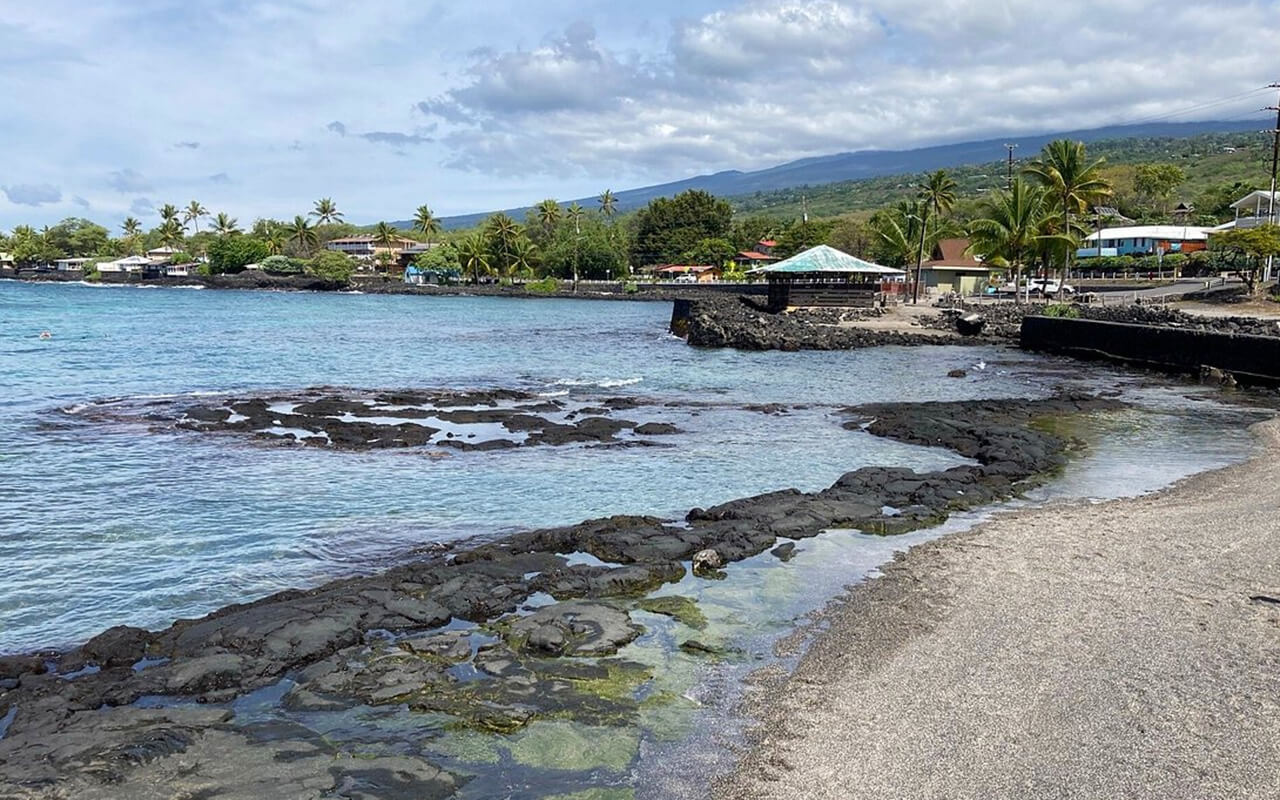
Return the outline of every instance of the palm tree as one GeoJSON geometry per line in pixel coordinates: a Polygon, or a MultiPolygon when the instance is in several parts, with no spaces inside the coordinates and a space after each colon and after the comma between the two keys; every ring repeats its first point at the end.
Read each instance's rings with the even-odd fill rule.
{"type": "Polygon", "coordinates": [[[1018,286],[1023,267],[1047,238],[1054,238],[1056,234],[1045,233],[1055,221],[1056,213],[1050,206],[1049,196],[1043,188],[1027,182],[1020,177],[1013,181],[1009,190],[997,192],[983,206],[983,216],[970,222],[969,231],[973,250],[982,254],[985,260],[1006,264],[1013,272],[1014,286],[1018,286]]]}
{"type": "Polygon", "coordinates": [[[224,236],[241,232],[236,218],[230,217],[226,212],[219,212],[215,217],[213,225],[215,233],[220,236],[224,236]]]}
{"type": "Polygon", "coordinates": [[[870,225],[880,246],[885,252],[885,259],[892,266],[907,268],[912,262],[917,260],[924,247],[925,241],[921,234],[925,229],[924,223],[926,212],[919,201],[905,200],[900,202],[894,207],[880,211],[871,218],[870,225]]]}
{"type": "MultiPolygon", "coordinates": [[[[1102,174],[1105,158],[1089,161],[1084,143],[1060,138],[1045,145],[1039,156],[1024,167],[1023,172],[1042,186],[1055,198],[1062,215],[1064,236],[1070,236],[1072,214],[1083,215],[1089,206],[1113,193],[1112,187],[1102,174]]],[[[1071,247],[1067,245],[1063,262],[1063,284],[1070,264],[1071,247]]]]}
{"type": "Polygon", "coordinates": [[[561,207],[558,202],[553,199],[549,198],[540,202],[535,208],[537,218],[544,232],[549,236],[561,218],[561,207]]]}
{"type": "Polygon", "coordinates": [[[511,269],[513,273],[527,277],[531,277],[534,272],[534,267],[537,260],[537,247],[526,235],[516,238],[511,255],[511,269]]]}
{"type": "MultiPolygon", "coordinates": [[[[925,184],[919,192],[920,205],[924,212],[922,216],[926,221],[935,220],[934,230],[936,239],[937,226],[936,221],[941,215],[949,212],[956,199],[957,184],[945,170],[940,169],[928,175],[925,184]]],[[[917,303],[918,299],[923,257],[925,250],[927,223],[920,225],[920,243],[918,251],[912,303],[917,303]]]]}
{"type": "Polygon", "coordinates": [[[441,226],[439,221],[428,206],[424,204],[418,207],[415,213],[414,222],[414,229],[425,236],[428,249],[430,248],[432,236],[440,232],[441,226]]]}
{"type": "Polygon", "coordinates": [[[184,224],[192,224],[194,233],[199,233],[199,221],[201,217],[208,215],[208,212],[198,201],[194,200],[189,203],[183,213],[184,224]]]}
{"type": "MultiPolygon", "coordinates": [[[[376,242],[384,248],[384,252],[389,256],[392,254],[399,239],[399,231],[393,226],[381,220],[375,227],[374,236],[376,242]]],[[[384,260],[384,271],[386,263],[384,260]]]]}
{"type": "Polygon", "coordinates": [[[163,222],[158,231],[161,244],[168,247],[176,249],[182,243],[184,230],[182,226],[175,217],[163,222]]]}
{"type": "Polygon", "coordinates": [[[617,202],[616,197],[611,190],[606,189],[600,194],[598,199],[601,212],[606,218],[611,218],[616,214],[617,208],[617,202]]]}
{"type": "Polygon", "coordinates": [[[463,239],[458,246],[460,262],[465,272],[471,272],[473,276],[473,283],[479,284],[481,272],[488,272],[490,264],[489,259],[488,243],[482,233],[476,232],[463,239]]]}
{"type": "Polygon", "coordinates": [[[177,220],[180,213],[175,205],[166,203],[158,212],[162,220],[162,223],[177,220]]]}
{"type": "Polygon", "coordinates": [[[576,201],[569,206],[566,217],[574,223],[575,239],[574,261],[572,277],[573,291],[576,292],[578,286],[579,274],[578,268],[580,256],[581,222],[585,211],[576,201]]]}
{"type": "Polygon", "coordinates": [[[585,213],[585,209],[575,202],[567,208],[566,217],[575,224],[575,233],[580,233],[580,222],[585,213]]]}
{"type": "Polygon", "coordinates": [[[332,199],[326,197],[315,202],[313,211],[309,212],[309,216],[313,216],[317,218],[317,224],[334,224],[342,221],[344,214],[337,209],[336,205],[332,199]]]}
{"type": "Polygon", "coordinates": [[[129,215],[122,224],[122,229],[125,235],[126,248],[130,254],[134,253],[137,241],[142,232],[142,225],[139,220],[129,215]]]}
{"type": "Polygon", "coordinates": [[[261,237],[270,255],[282,255],[287,239],[286,230],[280,225],[272,222],[263,226],[261,237]]]}
{"type": "Polygon", "coordinates": [[[297,214],[292,224],[287,227],[288,240],[296,243],[304,255],[309,255],[311,248],[317,244],[318,240],[317,234],[306,218],[297,214]]]}
{"type": "Polygon", "coordinates": [[[497,262],[494,266],[505,276],[509,277],[513,263],[513,255],[515,247],[515,241],[520,237],[521,233],[519,226],[510,216],[504,213],[498,213],[490,217],[486,224],[486,230],[490,244],[490,251],[497,262]]]}

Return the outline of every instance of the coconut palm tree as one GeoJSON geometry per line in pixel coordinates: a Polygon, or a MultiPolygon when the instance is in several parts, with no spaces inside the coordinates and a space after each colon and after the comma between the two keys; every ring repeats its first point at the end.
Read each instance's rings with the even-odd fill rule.
{"type": "Polygon", "coordinates": [[[183,212],[183,216],[184,224],[193,224],[193,233],[199,233],[199,221],[203,216],[207,216],[209,213],[198,201],[192,200],[183,212]]]}
{"type": "MultiPolygon", "coordinates": [[[[1056,201],[1057,209],[1062,214],[1064,235],[1069,237],[1072,226],[1071,215],[1083,215],[1091,205],[1113,194],[1113,188],[1102,174],[1106,158],[1099,158],[1089,161],[1084,143],[1063,139],[1046,144],[1038,157],[1024,166],[1023,173],[1045,188],[1056,201]]],[[[1067,244],[1063,261],[1063,284],[1070,264],[1071,247],[1067,244]]]]}
{"type": "Polygon", "coordinates": [[[262,239],[270,255],[281,255],[288,240],[286,231],[283,226],[273,222],[270,222],[263,226],[260,238],[262,239]]]}
{"type": "Polygon", "coordinates": [[[883,253],[883,258],[892,266],[906,268],[917,259],[926,242],[921,233],[926,229],[924,224],[926,212],[919,201],[903,200],[893,207],[876,213],[869,223],[883,253]]]}
{"type": "Polygon", "coordinates": [[[337,209],[336,205],[332,199],[328,197],[315,201],[313,210],[307,215],[317,217],[317,224],[334,224],[342,221],[344,214],[337,209]]]}
{"type": "Polygon", "coordinates": [[[158,230],[160,243],[167,247],[177,249],[181,244],[183,239],[184,229],[175,217],[163,222],[158,230]]]}
{"type": "Polygon", "coordinates": [[[136,243],[142,232],[142,223],[136,218],[129,216],[124,221],[121,226],[124,234],[124,239],[128,253],[133,254],[136,248],[136,243]]]}
{"type": "Polygon", "coordinates": [[[558,202],[553,199],[549,198],[540,202],[535,208],[536,217],[544,232],[549,236],[554,229],[561,218],[562,209],[558,202]]]}
{"type": "Polygon", "coordinates": [[[317,234],[306,218],[297,214],[292,224],[287,227],[288,240],[296,243],[304,255],[309,255],[311,250],[318,242],[317,234]]]}
{"type": "Polygon", "coordinates": [[[617,202],[616,197],[611,190],[607,189],[600,194],[598,199],[601,213],[607,218],[611,218],[617,213],[617,202]]]}
{"type": "MultiPolygon", "coordinates": [[[[375,241],[384,248],[384,252],[389,256],[393,253],[399,240],[399,231],[393,226],[384,221],[379,221],[375,227],[374,234],[375,241]]],[[[387,262],[383,260],[384,268],[387,262]]]]}
{"type": "Polygon", "coordinates": [[[472,283],[479,284],[481,272],[488,273],[490,266],[488,243],[485,236],[481,232],[476,232],[463,239],[458,246],[459,259],[464,272],[470,272],[473,277],[472,283]]]}
{"type": "Polygon", "coordinates": [[[1017,177],[1012,183],[1009,190],[995,193],[983,205],[982,216],[969,222],[969,234],[974,252],[981,253],[986,260],[1007,265],[1012,270],[1015,287],[1019,285],[1022,269],[1048,239],[1058,235],[1048,232],[1056,221],[1057,213],[1051,206],[1051,197],[1043,188],[1017,177]]]}
{"type": "Polygon", "coordinates": [[[180,213],[178,209],[172,204],[167,203],[160,208],[158,212],[161,218],[162,222],[176,221],[179,217],[180,213]]]}
{"type": "Polygon", "coordinates": [[[919,193],[920,206],[925,213],[921,215],[927,222],[920,225],[920,241],[917,257],[915,279],[913,290],[913,303],[918,302],[918,298],[923,258],[925,251],[925,239],[928,226],[927,221],[932,220],[935,236],[938,228],[937,220],[944,214],[949,212],[956,199],[957,184],[945,170],[940,169],[928,175],[925,183],[919,193]]]}
{"type": "Polygon", "coordinates": [[[526,236],[521,235],[515,240],[511,255],[511,272],[525,277],[532,277],[537,261],[537,246],[526,236]]]}
{"type": "Polygon", "coordinates": [[[488,240],[490,253],[496,263],[492,264],[504,277],[509,277],[513,264],[513,256],[516,240],[521,237],[521,232],[518,224],[508,215],[504,213],[499,213],[491,216],[488,220],[485,227],[488,240]]]}
{"type": "Polygon", "coordinates": [[[214,232],[220,236],[224,236],[241,232],[236,218],[230,217],[226,212],[219,212],[216,216],[213,223],[214,232]]]}
{"type": "Polygon", "coordinates": [[[414,229],[425,236],[427,246],[430,248],[432,236],[440,232],[441,226],[439,221],[428,206],[424,204],[418,207],[415,213],[414,222],[414,229]]]}
{"type": "Polygon", "coordinates": [[[566,212],[566,217],[575,224],[575,233],[580,233],[580,223],[585,213],[585,209],[574,201],[568,208],[566,212]]]}

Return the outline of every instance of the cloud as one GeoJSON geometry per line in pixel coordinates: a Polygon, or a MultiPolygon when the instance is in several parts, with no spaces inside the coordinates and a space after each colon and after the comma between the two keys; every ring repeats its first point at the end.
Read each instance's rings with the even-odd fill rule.
{"type": "Polygon", "coordinates": [[[326,127],[327,130],[341,136],[345,137],[347,133],[347,128],[341,121],[331,121],[326,127]]]}
{"type": "Polygon", "coordinates": [[[386,144],[399,147],[424,144],[434,141],[432,138],[415,134],[406,134],[398,132],[373,131],[359,134],[361,138],[373,143],[386,144]]]}
{"type": "Polygon", "coordinates": [[[151,183],[142,175],[130,167],[120,170],[114,171],[109,174],[107,180],[107,185],[118,192],[127,194],[150,191],[154,190],[151,183]]]}
{"type": "Polygon", "coordinates": [[[77,195],[72,198],[72,202],[76,205],[84,209],[92,208],[90,202],[82,196],[77,195]]]}
{"type": "Polygon", "coordinates": [[[174,148],[194,150],[200,148],[200,142],[194,141],[180,141],[174,144],[174,148]]]}
{"type": "Polygon", "coordinates": [[[231,183],[231,177],[225,172],[219,172],[208,177],[208,179],[211,183],[220,184],[227,184],[231,183]]]}
{"type": "Polygon", "coordinates": [[[59,188],[50,184],[18,184],[3,187],[3,191],[10,202],[15,204],[35,207],[60,202],[63,194],[59,188]]]}
{"type": "Polygon", "coordinates": [[[155,212],[155,205],[151,200],[145,197],[137,197],[132,202],[129,208],[130,213],[138,215],[147,215],[155,212]]]}

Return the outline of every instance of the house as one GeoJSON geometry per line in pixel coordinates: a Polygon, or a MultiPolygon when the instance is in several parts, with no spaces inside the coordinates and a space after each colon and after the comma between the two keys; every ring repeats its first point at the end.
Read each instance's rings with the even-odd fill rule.
{"type": "Polygon", "coordinates": [[[0,268],[12,269],[15,265],[15,260],[11,253],[5,252],[0,252],[0,268]]]}
{"type": "Polygon", "coordinates": [[[884,302],[884,281],[902,281],[905,271],[865,261],[826,245],[819,245],[777,263],[757,268],[751,272],[764,275],[769,280],[769,308],[775,312],[794,307],[871,307],[884,302]]]}
{"type": "Polygon", "coordinates": [[[59,272],[67,272],[82,271],[86,265],[93,260],[90,258],[65,258],[54,261],[54,269],[59,272]]]}
{"type": "Polygon", "coordinates": [[[181,251],[172,247],[165,246],[153,249],[146,252],[146,258],[153,260],[168,260],[181,251]]]}
{"type": "Polygon", "coordinates": [[[1280,191],[1273,196],[1270,191],[1256,190],[1231,204],[1235,219],[1213,229],[1215,232],[1237,228],[1251,228],[1272,221],[1280,221],[1280,191]]]}
{"type": "Polygon", "coordinates": [[[113,261],[98,263],[97,268],[98,272],[104,274],[125,274],[142,275],[145,269],[153,266],[153,260],[146,257],[133,255],[113,261]]]}
{"type": "Polygon", "coordinates": [[[772,239],[762,239],[757,244],[755,251],[765,255],[772,255],[774,250],[777,246],[777,241],[772,239]]]}
{"type": "Polygon", "coordinates": [[[1175,224],[1186,224],[1187,221],[1195,211],[1195,207],[1185,202],[1179,202],[1172,212],[1173,219],[1175,224]]]}
{"type": "Polygon", "coordinates": [[[722,276],[723,272],[722,267],[711,265],[668,265],[655,268],[653,273],[661,280],[671,280],[678,279],[682,276],[690,275],[694,277],[698,283],[718,281],[722,276]]]}
{"type": "Polygon", "coordinates": [[[325,245],[326,249],[343,253],[355,258],[372,262],[380,253],[388,253],[394,258],[398,258],[402,251],[418,244],[415,240],[398,237],[391,240],[389,248],[372,235],[358,235],[330,240],[325,245]]]}
{"type": "Polygon", "coordinates": [[[415,260],[419,256],[441,246],[440,242],[424,243],[415,242],[411,245],[406,247],[399,251],[398,257],[398,261],[401,267],[408,268],[415,260]]]}
{"type": "Polygon", "coordinates": [[[971,241],[964,238],[941,238],[934,247],[930,259],[922,263],[920,281],[923,287],[936,289],[940,293],[955,292],[961,295],[971,295],[980,294],[992,277],[994,271],[969,252],[971,241]]]}
{"type": "Polygon", "coordinates": [[[196,262],[190,262],[179,264],[169,264],[164,266],[162,274],[168,277],[188,277],[196,273],[200,265],[196,262]]]}
{"type": "Polygon", "coordinates": [[[1188,253],[1206,249],[1209,229],[1197,226],[1173,225],[1147,225],[1101,229],[1084,238],[1084,245],[1077,250],[1077,258],[1084,259],[1092,257],[1132,255],[1136,256],[1175,253],[1188,253]]]}
{"type": "Polygon", "coordinates": [[[754,251],[741,251],[734,256],[734,261],[740,268],[749,269],[775,263],[781,259],[772,255],[754,251]]]}
{"type": "Polygon", "coordinates": [[[1098,205],[1091,208],[1092,216],[1101,223],[1113,225],[1121,225],[1132,224],[1134,220],[1124,215],[1115,207],[1098,205]]]}

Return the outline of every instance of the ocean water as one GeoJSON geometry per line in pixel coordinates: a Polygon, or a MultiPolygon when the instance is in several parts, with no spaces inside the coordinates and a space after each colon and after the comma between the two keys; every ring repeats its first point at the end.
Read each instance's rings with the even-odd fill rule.
{"type": "Polygon", "coordinates": [[[1045,396],[1060,385],[1119,390],[1140,408],[1094,420],[1082,430],[1100,445],[1045,496],[1105,497],[1149,491],[1192,472],[1242,459],[1252,450],[1244,413],[1189,387],[1169,387],[1141,376],[993,347],[882,348],[850,352],[762,353],[693,349],[665,332],[671,306],[661,303],[209,291],[0,282],[0,582],[0,653],[74,644],[115,623],[155,627],[288,587],[314,585],[330,577],[373,570],[433,541],[453,540],[616,513],[680,515],[690,508],[784,487],[817,489],[858,466],[887,463],[931,470],[958,462],[950,453],[887,441],[841,427],[840,407],[864,402],[1045,396]],[[415,451],[355,453],[264,447],[241,440],[86,420],[78,410],[101,401],[285,389],[317,385],[381,388],[514,388],[576,399],[631,395],[659,402],[618,416],[676,423],[685,431],[667,448],[602,449],[579,446],[462,454],[434,461],[415,451]],[[805,406],[781,417],[741,408],[765,402],[805,406]],[[965,380],[944,377],[953,368],[970,369],[965,380]]]}

